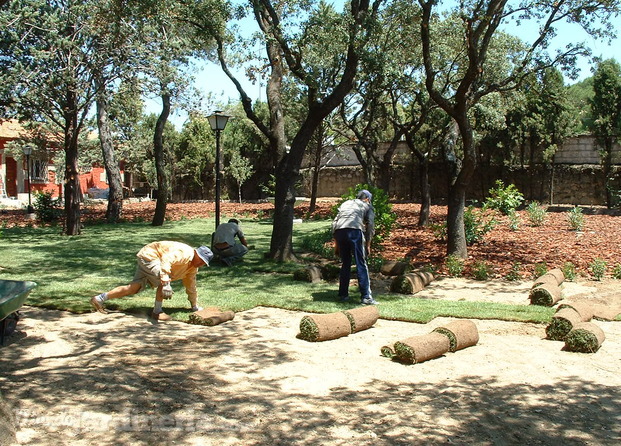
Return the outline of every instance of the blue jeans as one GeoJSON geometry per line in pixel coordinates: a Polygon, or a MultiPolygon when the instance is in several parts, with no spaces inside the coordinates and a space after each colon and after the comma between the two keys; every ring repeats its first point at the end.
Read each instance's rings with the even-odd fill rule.
{"type": "Polygon", "coordinates": [[[362,299],[372,298],[370,287],[368,268],[366,261],[363,232],[358,229],[343,228],[335,231],[334,236],[339,249],[342,265],[340,270],[339,283],[339,294],[340,298],[349,296],[349,283],[351,275],[352,254],[355,259],[357,270],[359,289],[362,299]]]}

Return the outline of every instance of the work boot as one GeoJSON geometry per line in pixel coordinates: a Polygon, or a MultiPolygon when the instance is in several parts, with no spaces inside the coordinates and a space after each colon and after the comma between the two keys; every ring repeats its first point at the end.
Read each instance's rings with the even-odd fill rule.
{"type": "Polygon", "coordinates": [[[153,319],[157,321],[168,321],[172,319],[171,316],[163,312],[158,313],[152,312],[151,317],[153,319]]]}

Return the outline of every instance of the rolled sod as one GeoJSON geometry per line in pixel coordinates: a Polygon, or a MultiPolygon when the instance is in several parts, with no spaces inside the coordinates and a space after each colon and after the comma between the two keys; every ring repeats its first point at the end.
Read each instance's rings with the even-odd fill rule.
{"type": "Polygon", "coordinates": [[[580,314],[573,309],[568,307],[558,311],[553,315],[551,323],[546,328],[546,339],[564,341],[567,335],[574,327],[582,322],[580,314]]]}
{"type": "Polygon", "coordinates": [[[565,351],[587,353],[595,353],[601,346],[605,339],[605,335],[602,329],[592,322],[581,322],[574,327],[569,333],[565,339],[565,351]]]}
{"type": "Polygon", "coordinates": [[[351,324],[347,315],[341,312],[326,314],[316,314],[304,316],[300,322],[300,331],[299,338],[313,342],[331,340],[346,336],[351,333],[351,324]]]}
{"type": "Polygon", "coordinates": [[[404,262],[402,262],[395,260],[390,260],[382,264],[380,271],[383,274],[389,276],[396,276],[404,274],[407,268],[408,264],[404,262]]]}
{"type": "Polygon", "coordinates": [[[450,345],[449,338],[445,335],[437,332],[433,332],[425,335],[411,337],[399,342],[394,343],[395,358],[402,362],[411,364],[418,363],[441,356],[449,351],[450,345]]]}
{"type": "Polygon", "coordinates": [[[558,286],[558,283],[556,277],[552,275],[548,274],[544,274],[535,280],[531,288],[535,288],[538,286],[545,284],[553,285],[554,286],[558,286]]]}
{"type": "Polygon", "coordinates": [[[214,326],[234,319],[235,313],[232,311],[221,311],[216,308],[205,308],[205,309],[195,312],[189,315],[189,322],[193,324],[209,326],[214,326]]]}
{"type": "Polygon", "coordinates": [[[548,306],[552,306],[556,303],[562,298],[561,290],[557,285],[551,284],[542,284],[530,290],[529,297],[532,305],[548,306]]]}
{"type": "Polygon", "coordinates": [[[343,312],[347,317],[350,323],[351,329],[351,333],[356,333],[360,331],[365,330],[373,326],[377,321],[379,317],[379,313],[377,308],[374,304],[369,306],[365,306],[343,311],[343,312]]]}
{"type": "Polygon", "coordinates": [[[554,268],[541,276],[535,280],[533,284],[533,288],[541,284],[547,283],[551,283],[555,284],[559,286],[563,283],[565,279],[564,274],[560,268],[554,268]]]}
{"type": "Polygon", "coordinates": [[[570,308],[577,312],[580,316],[582,322],[587,322],[591,320],[594,316],[594,310],[592,305],[588,303],[584,302],[565,302],[558,306],[557,312],[565,308],[570,308]]]}
{"type": "Polygon", "coordinates": [[[449,351],[454,352],[477,344],[479,340],[478,330],[474,322],[470,320],[460,320],[458,321],[454,321],[433,330],[433,332],[440,333],[448,337],[450,345],[449,347],[449,351]]]}
{"type": "Polygon", "coordinates": [[[391,284],[391,291],[403,294],[414,294],[424,289],[434,278],[433,274],[428,272],[416,272],[400,275],[394,278],[391,284]]]}
{"type": "Polygon", "coordinates": [[[381,352],[382,356],[386,357],[391,359],[395,357],[395,352],[393,348],[389,346],[385,346],[381,347],[381,352]]]}

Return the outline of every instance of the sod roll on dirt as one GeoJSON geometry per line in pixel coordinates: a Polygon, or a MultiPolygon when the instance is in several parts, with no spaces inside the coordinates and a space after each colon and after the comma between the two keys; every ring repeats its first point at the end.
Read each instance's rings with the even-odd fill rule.
{"type": "Polygon", "coordinates": [[[189,315],[189,322],[193,324],[209,326],[214,326],[234,319],[235,313],[232,311],[221,311],[216,308],[205,308],[205,309],[195,312],[189,315]]]}
{"type": "Polygon", "coordinates": [[[391,359],[395,357],[395,352],[392,346],[384,346],[380,349],[382,356],[383,356],[391,359]]]}
{"type": "Polygon", "coordinates": [[[602,329],[592,322],[581,322],[574,327],[565,338],[565,351],[588,353],[595,353],[601,346],[605,339],[605,335],[602,329]]]}
{"type": "Polygon", "coordinates": [[[477,344],[479,340],[478,330],[474,322],[470,320],[460,320],[456,321],[453,321],[443,326],[434,329],[433,332],[440,333],[448,337],[450,346],[449,347],[449,352],[454,352],[477,344]]]}
{"type": "Polygon", "coordinates": [[[566,307],[568,308],[561,309],[554,314],[550,323],[546,328],[546,338],[552,340],[564,340],[569,332],[578,324],[582,322],[580,315],[572,308],[566,307]]]}
{"type": "Polygon", "coordinates": [[[424,335],[411,337],[399,342],[394,343],[395,358],[402,362],[411,364],[418,363],[441,356],[449,351],[450,345],[449,339],[446,335],[435,332],[424,335]]]}
{"type": "Polygon", "coordinates": [[[562,297],[561,289],[557,285],[550,283],[542,284],[530,290],[529,297],[532,305],[548,306],[552,306],[559,301],[562,297]]]}
{"type": "Polygon", "coordinates": [[[373,305],[369,306],[361,307],[343,311],[349,320],[351,328],[351,333],[356,333],[360,331],[365,330],[373,326],[377,321],[379,317],[379,313],[377,307],[373,305]]]}
{"type": "Polygon", "coordinates": [[[591,320],[594,316],[594,310],[592,305],[586,302],[564,302],[558,306],[557,312],[561,310],[566,308],[570,308],[577,312],[580,316],[582,322],[587,322],[591,320]]]}
{"type": "Polygon", "coordinates": [[[351,325],[350,320],[344,312],[335,312],[337,313],[307,315],[302,318],[300,322],[300,332],[299,336],[301,339],[313,342],[331,340],[346,336],[351,333],[351,325]]]}

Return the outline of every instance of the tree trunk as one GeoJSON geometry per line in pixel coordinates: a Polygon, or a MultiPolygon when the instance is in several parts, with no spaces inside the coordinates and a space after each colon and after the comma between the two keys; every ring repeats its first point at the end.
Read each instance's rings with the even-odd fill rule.
{"type": "Polygon", "coordinates": [[[427,157],[423,155],[420,159],[420,166],[419,170],[421,194],[421,208],[419,216],[418,226],[427,226],[429,219],[431,200],[431,189],[429,183],[429,161],[427,157]]]}
{"type": "Polygon", "coordinates": [[[314,213],[316,208],[316,203],[318,191],[318,187],[319,177],[321,165],[321,159],[323,152],[323,125],[318,128],[316,135],[316,142],[317,142],[314,153],[313,164],[313,170],[311,184],[311,193],[309,209],[308,214],[310,215],[314,213]]]}
{"type": "Polygon", "coordinates": [[[69,106],[65,115],[65,124],[64,145],[66,158],[65,171],[65,184],[64,188],[65,200],[65,231],[66,235],[79,235],[81,232],[81,193],[79,177],[78,156],[78,136],[79,132],[77,111],[76,96],[74,92],[70,91],[67,94],[67,103],[69,106]]]}
{"type": "Polygon", "coordinates": [[[606,200],[607,208],[612,210],[613,204],[613,196],[611,188],[610,188],[612,180],[611,175],[612,157],[612,153],[614,141],[614,138],[610,137],[605,137],[605,152],[603,158],[603,170],[605,185],[606,200]]]}
{"type": "Polygon", "coordinates": [[[166,165],[166,156],[163,141],[163,134],[166,122],[170,112],[170,94],[164,93],[162,96],[162,111],[157,121],[154,134],[154,147],[155,163],[158,187],[158,193],[155,211],[152,223],[153,226],[159,226],[163,225],[165,219],[166,207],[169,193],[168,176],[166,165]]]}
{"type": "Polygon", "coordinates": [[[107,104],[104,98],[99,97],[96,102],[97,110],[97,121],[102,152],[109,188],[108,203],[106,214],[106,219],[108,223],[117,223],[121,217],[123,202],[123,196],[122,181],[119,166],[116,160],[111,131],[109,125],[107,109],[107,104]]]}

